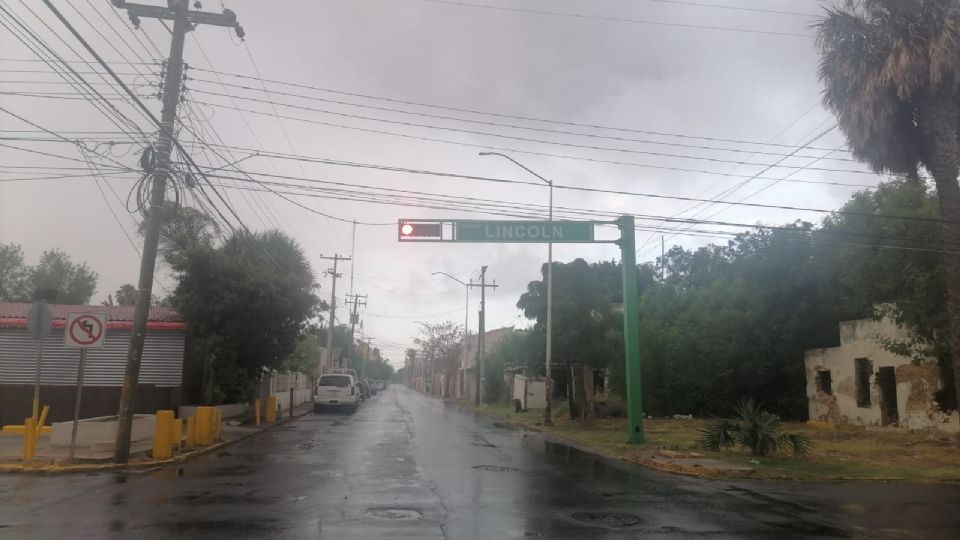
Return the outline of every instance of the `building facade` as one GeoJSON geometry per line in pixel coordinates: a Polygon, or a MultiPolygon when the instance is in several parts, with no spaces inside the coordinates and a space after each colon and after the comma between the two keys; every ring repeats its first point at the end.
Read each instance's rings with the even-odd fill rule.
{"type": "MultiPolygon", "coordinates": [[[[41,383],[40,402],[50,406],[49,421],[63,421],[72,419],[79,361],[79,349],[64,347],[64,328],[67,316],[71,312],[106,313],[108,318],[104,347],[87,350],[80,418],[116,415],[118,408],[132,326],[133,306],[50,305],[53,321],[53,331],[42,341],[41,383]]],[[[139,380],[136,405],[136,413],[152,413],[160,409],[176,409],[181,406],[186,338],[186,326],[174,309],[154,307],[150,309],[139,380]]],[[[27,331],[27,313],[30,303],[0,303],[0,424],[21,424],[31,413],[33,391],[36,374],[38,344],[27,331]]]]}
{"type": "MultiPolygon", "coordinates": [[[[454,381],[451,381],[456,398],[461,400],[476,401],[476,387],[477,365],[479,353],[478,334],[467,334],[462,341],[462,350],[461,361],[454,381]]],[[[484,347],[487,356],[508,336],[514,331],[514,327],[505,327],[485,332],[484,347]]],[[[492,373],[486,372],[485,377],[502,377],[503,373],[492,373]]]]}
{"type": "Polygon", "coordinates": [[[910,338],[910,332],[889,319],[863,319],[839,323],[840,347],[807,350],[805,360],[809,419],[818,421],[869,426],[896,426],[914,429],[937,427],[949,431],[955,429],[958,422],[957,413],[948,414],[941,411],[935,400],[935,393],[942,388],[941,372],[934,357],[914,364],[910,359],[890,352],[883,345],[884,340],[902,340],[910,338]]]}

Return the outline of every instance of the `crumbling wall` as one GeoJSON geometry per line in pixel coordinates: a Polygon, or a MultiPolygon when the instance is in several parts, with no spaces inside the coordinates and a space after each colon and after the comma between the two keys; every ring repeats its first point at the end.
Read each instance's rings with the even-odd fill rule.
{"type": "Polygon", "coordinates": [[[895,371],[896,375],[900,416],[900,424],[910,429],[923,429],[933,427],[940,423],[945,416],[940,410],[935,400],[935,394],[940,387],[940,370],[938,365],[930,363],[917,365],[909,364],[898,366],[895,371]]]}
{"type": "Polygon", "coordinates": [[[934,399],[935,394],[942,384],[939,369],[934,360],[914,366],[909,359],[890,352],[883,347],[880,337],[901,339],[910,335],[891,320],[867,320],[845,321],[839,324],[841,343],[839,347],[807,350],[805,358],[809,418],[813,420],[871,426],[880,426],[883,422],[881,407],[882,394],[877,376],[880,368],[893,367],[896,381],[898,425],[912,429],[922,429],[931,427],[952,430],[952,416],[941,413],[934,399]],[[857,399],[856,358],[870,359],[872,372],[869,378],[870,405],[860,406],[857,399]],[[817,371],[830,370],[832,385],[832,395],[822,391],[816,384],[817,371]]]}

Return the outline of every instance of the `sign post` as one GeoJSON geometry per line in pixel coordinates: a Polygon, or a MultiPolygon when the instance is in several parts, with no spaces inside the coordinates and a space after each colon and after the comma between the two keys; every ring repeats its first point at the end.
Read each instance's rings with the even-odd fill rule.
{"type": "Polygon", "coordinates": [[[615,243],[621,248],[623,288],[625,365],[627,381],[628,442],[632,444],[644,443],[644,433],[641,385],[641,371],[639,345],[639,320],[637,287],[634,216],[625,215],[613,222],[587,221],[505,221],[400,219],[398,223],[398,241],[403,242],[507,243],[615,243]],[[594,233],[595,225],[618,225],[621,235],[619,240],[596,240],[594,233]]]}
{"type": "Polygon", "coordinates": [[[69,454],[70,461],[74,458],[78,428],[83,382],[84,369],[86,360],[86,349],[91,348],[102,348],[105,341],[107,322],[107,315],[94,313],[69,313],[65,330],[65,347],[80,348],[80,358],[78,367],[76,397],[73,418],[69,454]]]}
{"type": "Polygon", "coordinates": [[[32,416],[35,420],[39,418],[39,399],[42,371],[42,358],[43,340],[50,333],[52,326],[52,315],[45,299],[40,299],[33,303],[29,309],[27,315],[27,323],[28,331],[33,339],[37,340],[37,356],[33,397],[32,406],[32,416]]]}

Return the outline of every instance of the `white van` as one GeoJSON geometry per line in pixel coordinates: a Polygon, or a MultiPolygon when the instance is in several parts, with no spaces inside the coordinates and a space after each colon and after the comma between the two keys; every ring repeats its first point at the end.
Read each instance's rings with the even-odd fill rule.
{"type": "Polygon", "coordinates": [[[313,402],[315,412],[320,412],[323,407],[330,407],[345,408],[351,413],[357,410],[360,397],[356,381],[353,375],[342,373],[322,374],[315,385],[313,402]]]}

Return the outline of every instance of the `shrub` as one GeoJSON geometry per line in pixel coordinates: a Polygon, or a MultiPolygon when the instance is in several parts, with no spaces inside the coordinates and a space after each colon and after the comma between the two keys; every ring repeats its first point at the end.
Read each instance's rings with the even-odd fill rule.
{"type": "Polygon", "coordinates": [[[764,456],[781,449],[789,449],[794,456],[806,456],[814,445],[811,440],[802,434],[790,433],[779,433],[780,423],[779,417],[763,409],[752,397],[740,401],[734,408],[736,419],[716,419],[700,430],[699,442],[704,448],[714,451],[731,448],[737,444],[750,450],[753,455],[764,456]]]}

